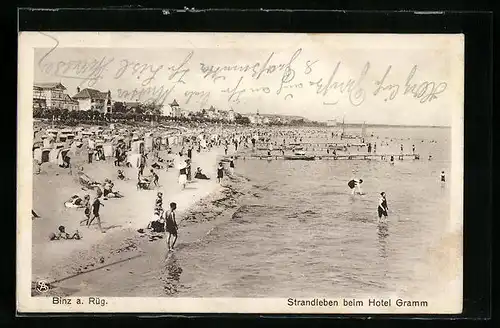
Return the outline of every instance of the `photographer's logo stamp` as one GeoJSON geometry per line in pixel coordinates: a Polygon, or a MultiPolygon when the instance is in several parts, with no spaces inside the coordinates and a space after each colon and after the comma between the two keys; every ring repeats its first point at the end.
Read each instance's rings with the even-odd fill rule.
{"type": "Polygon", "coordinates": [[[36,291],[40,293],[44,293],[48,291],[49,291],[50,287],[49,283],[47,281],[43,280],[40,280],[36,282],[35,287],[36,291]]]}

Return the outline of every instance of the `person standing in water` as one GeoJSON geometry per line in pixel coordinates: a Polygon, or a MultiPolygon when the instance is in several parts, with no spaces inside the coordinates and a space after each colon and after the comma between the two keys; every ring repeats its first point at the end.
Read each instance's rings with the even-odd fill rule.
{"type": "Polygon", "coordinates": [[[356,171],[354,170],[352,170],[352,176],[348,184],[351,189],[351,194],[354,195],[355,195],[356,189],[356,185],[358,184],[358,180],[355,175],[356,173],[356,171]]]}
{"type": "Polygon", "coordinates": [[[158,187],[159,185],[159,177],[157,173],[152,169],[150,171],[152,178],[153,176],[153,181],[154,185],[158,187]]]}
{"type": "Polygon", "coordinates": [[[412,148],[412,154],[415,154],[415,145],[413,145],[412,148]]]}
{"type": "Polygon", "coordinates": [[[362,185],[363,181],[364,180],[360,179],[356,182],[356,189],[355,189],[357,194],[362,195],[363,195],[363,192],[361,188],[361,183],[362,185]]]}
{"type": "Polygon", "coordinates": [[[95,143],[92,138],[89,138],[88,141],[88,148],[87,146],[88,154],[88,162],[89,164],[93,162],[92,161],[94,155],[95,143]]]}
{"type": "Polygon", "coordinates": [[[173,250],[178,237],[178,227],[175,216],[176,205],[177,204],[173,202],[171,203],[170,204],[170,210],[165,219],[165,231],[170,234],[169,235],[167,240],[168,250],[173,250]],[[173,241],[171,244],[171,239],[172,235],[174,237],[173,241]]]}
{"type": "Polygon", "coordinates": [[[222,162],[219,162],[219,164],[217,170],[217,182],[220,184],[222,182],[223,176],[223,169],[224,171],[223,167],[222,162]]]}
{"type": "Polygon", "coordinates": [[[379,202],[377,212],[378,210],[378,218],[381,219],[383,215],[385,217],[387,217],[388,216],[387,211],[388,211],[388,207],[387,203],[386,196],[385,192],[381,192],[381,196],[379,202]]]}

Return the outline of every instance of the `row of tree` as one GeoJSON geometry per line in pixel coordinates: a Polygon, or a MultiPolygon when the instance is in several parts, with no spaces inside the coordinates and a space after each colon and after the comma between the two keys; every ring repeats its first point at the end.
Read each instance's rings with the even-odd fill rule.
{"type": "MultiPolygon", "coordinates": [[[[70,125],[75,125],[79,123],[86,123],[97,124],[109,122],[111,123],[116,122],[162,122],[173,121],[186,122],[209,123],[234,123],[240,125],[250,125],[250,119],[236,112],[234,121],[230,121],[226,119],[216,118],[209,118],[202,112],[191,112],[185,117],[174,117],[161,115],[161,110],[147,105],[139,111],[120,111],[109,113],[102,113],[96,110],[77,110],[71,111],[67,109],[53,108],[49,109],[35,108],[33,111],[33,117],[40,119],[47,119],[69,124],[70,125]]],[[[267,125],[276,126],[322,126],[326,124],[312,121],[306,121],[303,119],[295,119],[288,122],[272,122],[267,125]]]]}
{"type": "Polygon", "coordinates": [[[210,118],[200,115],[193,114],[186,117],[177,117],[165,116],[153,111],[138,112],[134,111],[122,112],[102,113],[96,110],[77,110],[71,111],[67,109],[52,108],[48,109],[36,108],[33,111],[33,117],[39,119],[46,119],[66,123],[70,125],[75,125],[78,123],[91,123],[95,124],[109,122],[111,123],[116,122],[161,122],[172,121],[187,122],[210,123],[233,123],[245,125],[250,124],[250,120],[246,117],[240,115],[236,115],[234,123],[226,119],[210,118]]]}

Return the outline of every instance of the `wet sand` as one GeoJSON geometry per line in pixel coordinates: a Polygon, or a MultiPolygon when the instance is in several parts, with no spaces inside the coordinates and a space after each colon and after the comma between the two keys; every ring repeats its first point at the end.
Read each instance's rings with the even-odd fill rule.
{"type": "MultiPolygon", "coordinates": [[[[98,290],[109,296],[115,293],[122,294],[127,283],[126,277],[133,274],[134,268],[151,267],[152,263],[162,265],[158,259],[166,255],[166,240],[162,234],[153,240],[149,231],[145,229],[153,217],[153,210],[157,191],[163,192],[164,209],[171,202],[177,202],[177,219],[179,226],[179,238],[176,246],[181,250],[184,244],[195,242],[211,231],[215,221],[224,209],[231,206],[227,192],[232,193],[231,188],[225,188],[226,180],[220,185],[215,181],[217,156],[223,154],[223,148],[215,148],[210,151],[193,152],[193,171],[199,166],[212,180],[194,180],[183,191],[177,182],[178,170],[172,167],[167,170],[155,170],[160,176],[160,186],[149,190],[137,190],[136,183],[137,169],[121,167],[129,181],[116,180],[116,172],[118,168],[113,165],[113,158],[106,161],[81,164],[84,168],[84,172],[97,181],[109,178],[115,183],[114,189],[123,194],[125,198],[102,200],[104,204],[100,211],[102,226],[106,233],[101,233],[94,223],[90,229],[78,223],[85,218],[83,209],[65,207],[64,202],[72,195],[77,194],[82,197],[91,192],[82,190],[75,175],[70,175],[67,169],[62,169],[54,165],[45,163],[40,174],[33,177],[33,208],[41,218],[33,219],[32,281],[43,279],[53,284],[53,294],[64,295],[71,295],[79,291],[88,295],[96,294],[98,290]],[[67,240],[49,241],[48,236],[51,232],[56,232],[59,225],[64,225],[69,234],[78,229],[83,238],[79,240],[67,240]],[[142,227],[146,233],[137,232],[142,227]],[[77,286],[73,285],[80,279],[77,286]]],[[[83,156],[78,156],[77,161],[83,162],[83,156]]],[[[150,170],[146,166],[145,174],[150,170]]]]}

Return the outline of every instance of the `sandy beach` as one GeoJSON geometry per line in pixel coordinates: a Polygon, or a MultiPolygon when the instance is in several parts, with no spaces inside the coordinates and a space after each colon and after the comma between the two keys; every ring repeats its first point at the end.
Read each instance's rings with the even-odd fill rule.
{"type": "MultiPolygon", "coordinates": [[[[101,233],[95,224],[88,228],[79,224],[80,220],[84,219],[84,211],[80,208],[65,208],[64,203],[70,196],[75,194],[81,197],[91,192],[82,189],[75,174],[76,169],[72,168],[73,174],[69,174],[68,170],[46,162],[42,167],[42,173],[34,176],[33,188],[34,200],[33,205],[35,212],[42,217],[33,220],[33,259],[32,274],[34,282],[40,279],[55,282],[117,262],[144,255],[147,249],[152,247],[158,251],[166,253],[166,243],[164,239],[151,240],[149,232],[145,229],[153,217],[154,202],[158,191],[163,192],[164,208],[171,202],[176,202],[178,210],[179,238],[178,247],[198,239],[211,229],[211,221],[223,210],[205,209],[210,205],[210,201],[224,199],[223,184],[216,183],[215,172],[217,157],[223,153],[223,148],[213,148],[209,151],[193,152],[193,170],[199,166],[212,180],[201,180],[193,179],[183,191],[177,182],[178,170],[174,168],[158,170],[160,186],[149,190],[136,190],[136,169],[120,166],[128,180],[122,181],[116,179],[116,172],[118,168],[113,165],[113,159],[109,159],[104,162],[84,163],[81,156],[76,166],[83,167],[86,174],[99,181],[109,178],[115,182],[114,189],[123,194],[123,198],[102,200],[104,205],[101,209],[101,220],[105,233],[101,233]],[[65,240],[49,241],[48,235],[52,232],[56,232],[59,225],[64,225],[69,233],[78,230],[83,238],[79,240],[65,240]],[[141,234],[137,230],[142,228],[147,232],[141,234]],[[162,246],[150,246],[146,244],[160,245],[162,246]]],[[[155,257],[155,253],[149,250],[147,258],[155,257]]],[[[113,280],[113,274],[107,276],[113,280]]]]}

